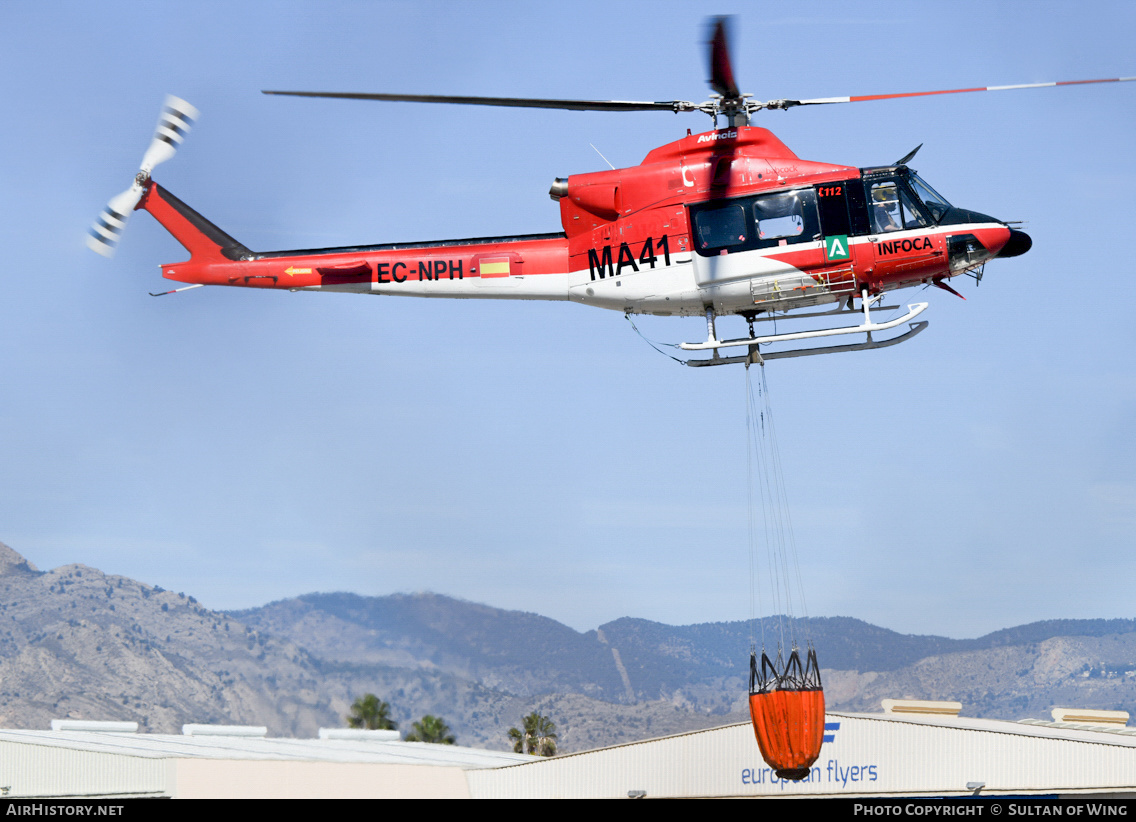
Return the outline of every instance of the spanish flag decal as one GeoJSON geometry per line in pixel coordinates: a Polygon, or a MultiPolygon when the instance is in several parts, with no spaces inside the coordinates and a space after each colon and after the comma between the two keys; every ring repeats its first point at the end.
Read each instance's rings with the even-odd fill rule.
{"type": "Polygon", "coordinates": [[[481,278],[494,278],[507,277],[511,275],[511,259],[507,256],[500,257],[489,257],[483,258],[480,262],[480,274],[481,278]]]}

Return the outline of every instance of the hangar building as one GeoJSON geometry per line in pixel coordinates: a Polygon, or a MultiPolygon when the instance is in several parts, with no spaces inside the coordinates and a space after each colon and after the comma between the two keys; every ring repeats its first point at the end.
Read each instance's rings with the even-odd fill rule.
{"type": "Polygon", "coordinates": [[[321,739],[269,739],[263,729],[186,726],[183,735],[137,734],[122,723],[91,724],[75,730],[60,722],[53,731],[0,730],[0,795],[9,797],[332,798],[542,798],[703,797],[890,797],[991,795],[1136,796],[1136,731],[1099,712],[1017,722],[960,717],[949,713],[905,713],[892,711],[879,714],[828,713],[823,750],[806,780],[794,783],[778,779],[763,763],[748,722],[546,759],[510,753],[399,741],[395,732],[321,732],[321,739]]]}

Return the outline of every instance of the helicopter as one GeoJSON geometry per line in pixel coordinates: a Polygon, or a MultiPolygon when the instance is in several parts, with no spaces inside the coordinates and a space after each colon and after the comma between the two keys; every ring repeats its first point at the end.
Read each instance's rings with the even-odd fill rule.
{"type": "Polygon", "coordinates": [[[988,261],[1026,254],[1033,242],[1016,224],[952,205],[908,166],[919,147],[888,166],[861,168],[802,160],[769,130],[749,124],[758,111],[920,96],[1131,80],[1135,77],[860,96],[760,102],[741,92],[733,76],[727,18],[717,18],[707,41],[712,95],[706,102],[573,100],[265,90],[269,95],[580,110],[701,112],[712,117],[714,128],[651,150],[638,166],[555,178],[548,195],[559,206],[562,231],[552,233],[263,252],[251,251],[151,179],[154,167],[173,156],[200,113],[179,97],[167,97],[156,132],[131,188],[111,200],[90,231],[88,246],[111,257],[133,210],[146,210],[187,249],[190,260],[160,266],[164,278],[189,284],[154,296],[210,285],[301,291],[331,291],[399,296],[567,301],[634,314],[706,317],[706,340],[679,344],[689,366],[719,365],[887,347],[910,339],[928,326],[915,320],[929,305],[915,302],[899,317],[877,322],[886,292],[930,285],[960,296],[947,281],[964,273],[980,279],[988,261]],[[755,322],[820,318],[829,327],[764,334],[754,332],[755,322]],[[748,336],[719,340],[716,319],[734,314],[748,321],[748,336]],[[781,344],[863,334],[863,342],[777,350],[781,344]],[[906,325],[907,329],[883,340],[875,335],[906,325]]]}

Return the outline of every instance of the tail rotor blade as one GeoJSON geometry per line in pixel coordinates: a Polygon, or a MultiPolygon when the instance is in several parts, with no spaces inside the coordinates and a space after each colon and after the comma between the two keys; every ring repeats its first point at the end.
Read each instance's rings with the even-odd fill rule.
{"type": "Polygon", "coordinates": [[[154,136],[143,158],[141,166],[131,187],[110,200],[88,232],[87,246],[104,257],[112,257],[122,236],[131,213],[137,206],[148,189],[151,171],[157,165],[173,157],[199,115],[198,110],[186,101],[171,95],[166,97],[154,136]]]}
{"type": "Polygon", "coordinates": [[[142,161],[141,171],[148,175],[155,166],[173,157],[199,115],[198,110],[188,102],[171,95],[166,97],[160,118],[152,141],[142,161]]]}
{"type": "Polygon", "coordinates": [[[146,190],[144,186],[136,182],[131,188],[112,198],[91,227],[87,241],[88,247],[103,256],[109,258],[113,256],[131,214],[146,190]]]}

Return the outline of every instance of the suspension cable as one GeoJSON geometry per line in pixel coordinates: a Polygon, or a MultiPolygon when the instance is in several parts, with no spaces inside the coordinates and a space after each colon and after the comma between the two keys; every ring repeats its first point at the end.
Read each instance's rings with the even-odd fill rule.
{"type": "MultiPolygon", "coordinates": [[[[804,589],[784,474],[779,451],[770,395],[763,363],[761,367],[760,382],[755,386],[746,363],[747,482],[747,500],[749,511],[750,599],[751,609],[751,646],[755,645],[756,638],[753,626],[755,601],[764,614],[757,577],[758,553],[757,503],[753,488],[756,483],[761,504],[768,580],[777,627],[779,649],[798,648],[797,635],[798,604],[804,618],[808,614],[803,593],[804,589]],[[761,399],[759,406],[754,390],[761,399]],[[786,644],[786,628],[790,642],[786,644]]],[[[762,618],[761,627],[763,653],[765,648],[765,627],[762,618]]]]}

